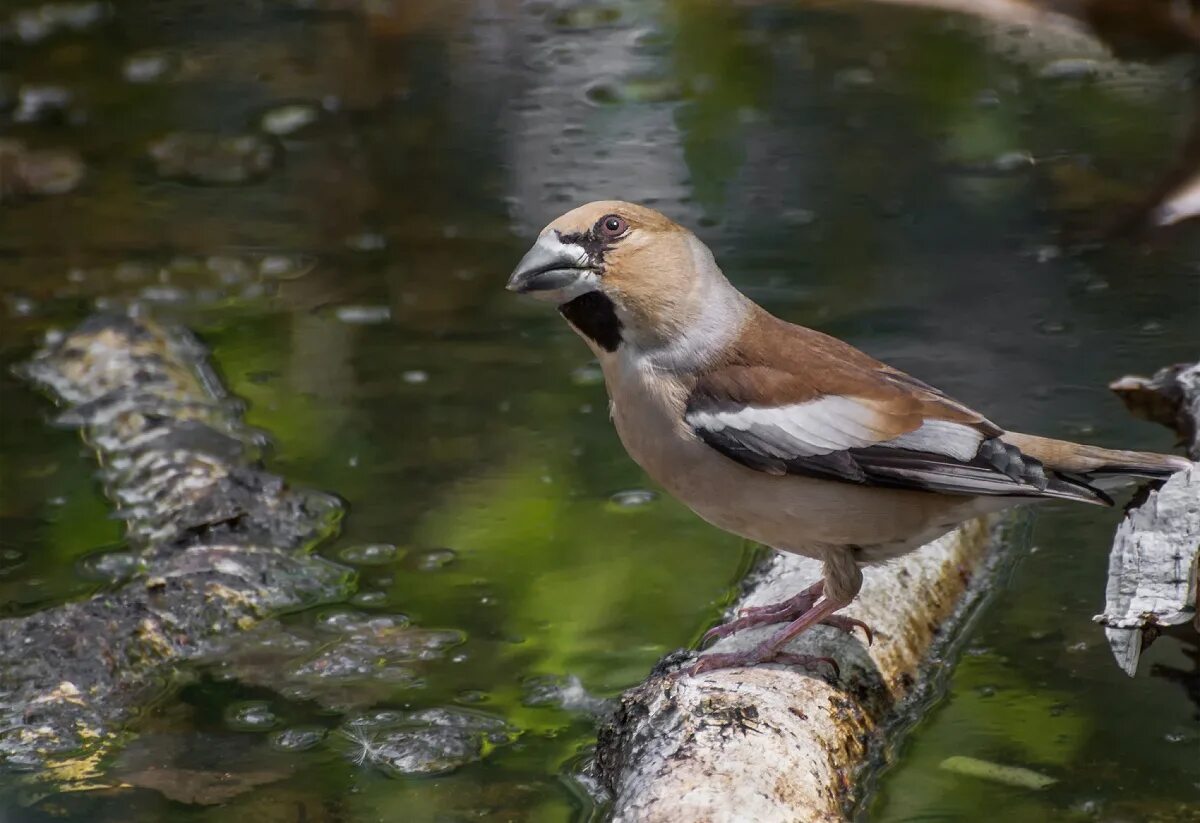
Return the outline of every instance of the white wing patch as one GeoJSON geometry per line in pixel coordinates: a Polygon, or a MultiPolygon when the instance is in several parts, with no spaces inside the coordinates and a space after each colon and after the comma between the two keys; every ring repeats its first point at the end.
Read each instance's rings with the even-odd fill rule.
{"type": "Polygon", "coordinates": [[[879,444],[882,446],[928,452],[950,456],[965,463],[975,457],[984,438],[983,434],[974,428],[945,420],[926,420],[921,427],[913,431],[879,444]]]}
{"type": "Polygon", "coordinates": [[[844,396],[827,396],[814,401],[771,408],[748,406],[736,410],[694,411],[687,414],[685,420],[694,428],[717,433],[728,429],[751,434],[759,447],[776,457],[813,457],[850,449],[878,446],[935,453],[966,462],[974,458],[985,436],[972,427],[943,420],[927,420],[920,428],[889,440],[879,413],[867,402],[844,396]]]}

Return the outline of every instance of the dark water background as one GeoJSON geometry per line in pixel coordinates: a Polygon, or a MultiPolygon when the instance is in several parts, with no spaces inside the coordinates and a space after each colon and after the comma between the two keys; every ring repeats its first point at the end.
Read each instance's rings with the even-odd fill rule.
{"type": "MultiPolygon", "coordinates": [[[[122,541],[77,435],[46,426],[49,403],[9,373],[49,328],[69,326],[105,300],[135,298],[199,331],[230,389],[248,402],[248,421],[271,434],[270,468],[296,483],[337,492],[351,507],[341,535],[320,550],[333,559],[359,544],[395,543],[410,561],[360,569],[360,597],[343,608],[465,631],[460,652],[417,687],[383,686],[379,707],[465,705],[506,719],[520,737],[447,776],[403,779],[354,762],[333,742],[285,756],[222,720],[239,700],[263,699],[286,724],[328,723],[313,707],[200,670],[139,720],[141,732],[183,760],[269,775],[221,807],[185,806],[146,788],[84,791],[31,800],[0,775],[0,821],[184,821],[565,820],[588,815],[590,801],[570,777],[593,737],[592,717],[547,685],[577,678],[585,693],[606,698],[639,681],[662,654],[693,641],[719,615],[752,551],[703,524],[670,499],[618,493],[652,488],[616,443],[589,353],[553,314],[503,293],[505,275],[544,222],[577,203],[606,196],[649,202],[700,232],[735,283],[781,316],[834,333],[947,390],[1007,427],[1128,447],[1169,448],[1169,433],[1131,419],[1104,387],[1114,377],[1196,357],[1200,326],[1200,236],[1188,224],[1139,236],[1110,232],[1177,168],[1195,110],[1185,58],[1115,63],[1088,37],[887,4],[640,2],[610,3],[127,0],[98,8],[99,19],[23,41],[11,27],[0,48],[0,133],[33,147],[77,150],[87,173],[74,193],[0,205],[0,614],[24,614],[94,590],[79,560],[122,541]],[[314,121],[270,142],[279,159],[238,186],[165,180],[146,149],[169,132],[251,133],[288,114],[314,121]],[[70,90],[66,107],[20,115],[19,89],[49,84],[70,90]],[[131,56],[163,72],[148,82],[130,82],[131,56]],[[228,258],[251,261],[251,275],[228,276],[228,258]]],[[[1160,639],[1132,681],[1117,670],[1092,615],[1099,610],[1115,513],[1050,505],[1041,512],[967,641],[942,698],[889,759],[864,812],[871,820],[1200,820],[1200,675],[1195,642],[1160,639]],[[1041,793],[952,774],[937,765],[954,754],[1030,768],[1060,781],[1041,793]]],[[[5,0],[0,22],[39,6],[5,0]]]]}

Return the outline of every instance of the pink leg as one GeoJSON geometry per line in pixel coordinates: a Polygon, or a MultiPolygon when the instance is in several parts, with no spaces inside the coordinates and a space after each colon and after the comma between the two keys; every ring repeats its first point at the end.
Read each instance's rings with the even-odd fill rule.
{"type": "MultiPolygon", "coordinates": [[[[699,642],[702,648],[720,639],[746,629],[758,626],[791,621],[805,615],[815,604],[822,594],[824,587],[824,580],[820,580],[787,601],[760,607],[754,607],[743,609],[739,618],[709,630],[699,642]]],[[[821,622],[850,633],[857,627],[864,631],[869,646],[873,641],[873,634],[870,628],[863,622],[853,618],[834,615],[821,622]]]]}
{"type": "MultiPolygon", "coordinates": [[[[837,670],[836,664],[829,659],[781,652],[782,648],[792,639],[814,625],[829,620],[836,611],[848,605],[849,601],[836,600],[827,597],[812,607],[801,616],[757,646],[744,652],[704,655],[686,672],[691,675],[714,669],[747,666],[779,659],[785,662],[812,665],[818,662],[829,662],[837,670]]],[[[849,618],[842,618],[838,622],[852,620],[849,618]]]]}

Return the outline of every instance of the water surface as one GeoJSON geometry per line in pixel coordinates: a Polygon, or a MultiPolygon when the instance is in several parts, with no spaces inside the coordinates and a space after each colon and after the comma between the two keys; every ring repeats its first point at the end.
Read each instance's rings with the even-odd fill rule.
{"type": "MultiPolygon", "coordinates": [[[[622,451],[606,418],[606,399],[587,351],[553,313],[503,292],[504,278],[543,223],[581,201],[612,196],[650,203],[698,230],[734,282],[780,316],[836,334],[945,389],[1006,427],[1129,447],[1169,448],[1170,434],[1130,418],[1104,388],[1110,378],[1196,357],[1200,306],[1200,238],[1189,224],[1146,234],[1111,232],[1177,168],[1194,109],[1183,62],[1061,64],[1063,58],[1097,59],[1095,43],[932,11],[881,5],[671,2],[584,4],[493,2],[127,2],[82,28],[0,43],[0,90],[59,84],[73,95],[66,108],[29,117],[0,113],[2,131],[32,147],[77,150],[88,171],[75,192],[0,206],[0,614],[24,614],[95,590],[79,559],[123,538],[92,478],[93,462],[75,435],[46,425],[50,404],[8,373],[48,328],[70,326],[97,304],[135,298],[199,331],[230,389],[248,403],[247,421],[271,433],[270,468],[293,482],[339,493],[350,506],[341,534],[319,550],[334,560],[362,544],[395,544],[399,560],[360,567],[360,596],[343,608],[464,631],[467,641],[421,684],[378,684],[370,705],[401,710],[462,705],[506,720],[520,736],[446,776],[389,776],[336,739],[287,755],[229,721],[229,707],[258,699],[290,726],[336,726],[336,714],[200,666],[138,722],[146,748],[178,769],[227,768],[266,775],[221,807],[181,804],[150,788],[98,790],[29,799],[5,776],[2,820],[566,820],[588,815],[591,802],[571,777],[595,734],[588,706],[641,680],[662,654],[695,641],[729,599],[753,549],[705,525],[664,495],[620,495],[654,488],[622,451]],[[260,135],[276,159],[236,184],[208,185],[156,168],[148,147],[171,132],[260,135]],[[576,679],[575,701],[546,686],[576,679]]],[[[1196,642],[1161,638],[1133,680],[1119,673],[1091,616],[1100,610],[1114,512],[1046,506],[965,640],[943,696],[888,760],[863,814],[871,820],[1193,819],[1200,799],[1196,642]],[[938,768],[957,754],[1028,768],[1059,780],[1043,792],[981,781],[938,768]]],[[[0,15],[36,8],[19,0],[0,15]]]]}

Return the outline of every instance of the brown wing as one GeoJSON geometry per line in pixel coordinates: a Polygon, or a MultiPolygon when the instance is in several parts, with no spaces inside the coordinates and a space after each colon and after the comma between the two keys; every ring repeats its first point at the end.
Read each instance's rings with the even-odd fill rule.
{"type": "Polygon", "coordinates": [[[743,336],[755,342],[735,345],[726,360],[700,377],[688,400],[684,419],[699,438],[728,457],[757,470],[775,474],[796,474],[854,483],[957,494],[1058,497],[1107,503],[1105,495],[1077,478],[1045,470],[1041,463],[1000,439],[1003,431],[983,416],[915,378],[894,369],[837,340],[765,315],[757,332],[743,336]]]}

